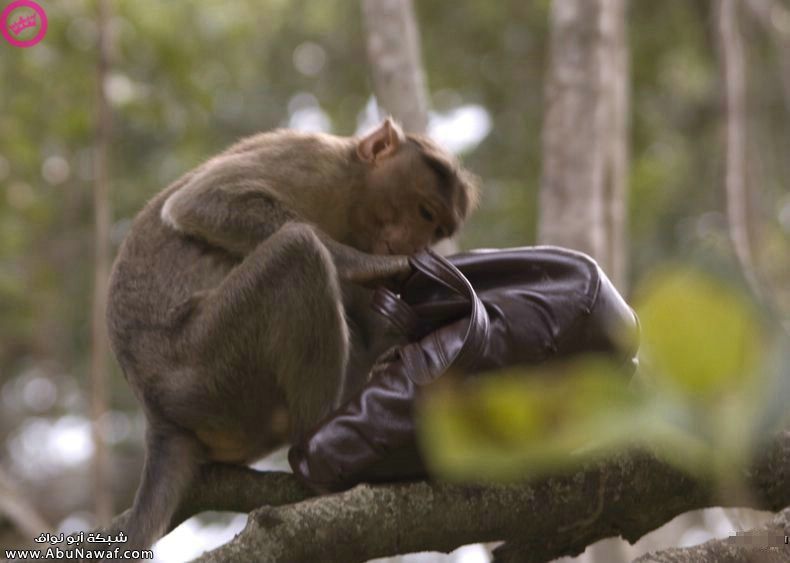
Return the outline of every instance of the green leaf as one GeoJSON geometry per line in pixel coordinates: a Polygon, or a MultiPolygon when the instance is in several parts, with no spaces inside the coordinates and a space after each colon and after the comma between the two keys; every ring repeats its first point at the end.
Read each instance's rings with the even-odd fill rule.
{"type": "Polygon", "coordinates": [[[655,367],[658,380],[675,389],[693,396],[716,397],[750,380],[756,370],[762,347],[761,328],[754,310],[746,299],[722,283],[693,270],[675,268],[653,277],[643,290],[637,308],[642,328],[642,350],[644,358],[655,367]]]}
{"type": "Polygon", "coordinates": [[[428,461],[435,471],[447,478],[467,480],[511,480],[573,466],[594,454],[604,453],[630,439],[638,411],[638,401],[628,390],[627,379],[607,364],[589,360],[531,370],[521,369],[498,375],[483,376],[463,386],[441,386],[427,397],[419,416],[421,436],[428,461]]]}

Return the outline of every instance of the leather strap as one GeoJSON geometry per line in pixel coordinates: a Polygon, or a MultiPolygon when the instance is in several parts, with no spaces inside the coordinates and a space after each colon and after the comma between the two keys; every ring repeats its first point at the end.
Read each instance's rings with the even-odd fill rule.
{"type": "Polygon", "coordinates": [[[379,287],[374,294],[371,307],[380,314],[389,320],[400,332],[408,337],[412,337],[419,323],[419,318],[410,306],[389,289],[384,287],[379,287]]]}
{"type": "MultiPolygon", "coordinates": [[[[428,364],[425,360],[420,343],[411,343],[402,347],[400,352],[404,365],[408,367],[409,376],[415,383],[424,384],[434,380],[452,366],[469,367],[484,353],[489,335],[489,318],[484,306],[468,280],[453,264],[429,249],[410,257],[410,263],[414,269],[469,301],[470,307],[469,321],[461,348],[452,357],[443,357],[440,362],[428,364]]],[[[374,307],[399,327],[405,327],[407,335],[416,325],[419,319],[409,305],[390,291],[382,288],[374,295],[374,307]]]]}

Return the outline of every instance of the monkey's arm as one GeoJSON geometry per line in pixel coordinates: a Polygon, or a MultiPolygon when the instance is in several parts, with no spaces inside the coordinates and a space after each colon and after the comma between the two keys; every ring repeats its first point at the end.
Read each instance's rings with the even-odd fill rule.
{"type": "MultiPolygon", "coordinates": [[[[265,184],[257,179],[257,169],[242,155],[236,155],[208,165],[194,175],[165,201],[161,214],[163,221],[181,232],[196,237],[239,256],[246,256],[259,244],[289,222],[307,222],[277,199],[267,190],[265,184]]],[[[316,233],[332,255],[340,278],[357,283],[370,283],[406,273],[410,268],[407,257],[374,255],[368,254],[334,240],[314,226],[316,233]]]]}
{"type": "Polygon", "coordinates": [[[317,230],[317,233],[333,257],[340,278],[351,282],[363,284],[379,281],[403,275],[411,271],[407,256],[397,255],[374,255],[362,252],[354,248],[338,242],[317,230]]]}

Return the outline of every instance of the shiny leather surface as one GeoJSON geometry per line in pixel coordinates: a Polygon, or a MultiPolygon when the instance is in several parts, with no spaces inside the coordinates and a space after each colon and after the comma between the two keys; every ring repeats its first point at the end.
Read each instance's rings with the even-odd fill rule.
{"type": "Polygon", "coordinates": [[[564,358],[583,353],[603,353],[615,358],[632,372],[638,345],[638,322],[634,314],[596,263],[585,254],[554,247],[527,247],[493,251],[483,250],[456,255],[446,260],[431,253],[421,253],[411,261],[416,272],[404,283],[399,296],[386,289],[379,290],[372,306],[388,318],[413,341],[395,352],[395,360],[376,372],[368,384],[289,451],[289,460],[296,475],[318,490],[338,490],[364,480],[390,480],[425,476],[425,471],[415,441],[413,409],[421,387],[431,383],[449,368],[469,375],[505,367],[537,364],[555,358],[564,358]]]}

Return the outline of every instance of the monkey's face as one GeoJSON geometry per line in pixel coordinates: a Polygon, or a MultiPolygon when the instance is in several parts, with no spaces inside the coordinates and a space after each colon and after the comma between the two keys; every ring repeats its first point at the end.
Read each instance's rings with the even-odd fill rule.
{"type": "Polygon", "coordinates": [[[452,193],[458,181],[454,173],[449,172],[444,176],[431,166],[418,147],[405,143],[397,153],[384,160],[375,162],[369,171],[364,203],[357,208],[355,226],[356,238],[363,250],[376,254],[412,254],[453,234],[458,229],[464,213],[453,207],[452,193]]]}

